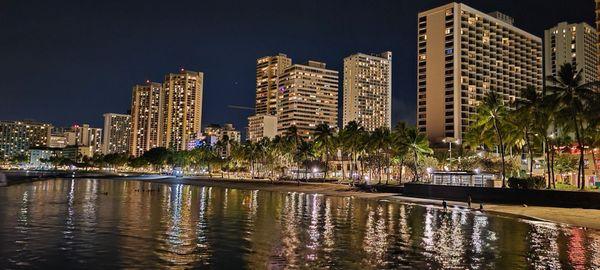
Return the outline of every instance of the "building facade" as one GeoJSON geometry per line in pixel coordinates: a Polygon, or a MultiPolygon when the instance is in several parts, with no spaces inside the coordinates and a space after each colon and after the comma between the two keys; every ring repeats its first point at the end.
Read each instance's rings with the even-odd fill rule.
{"type": "Polygon", "coordinates": [[[497,12],[487,14],[460,3],[451,3],[443,6],[419,13],[418,18],[417,111],[417,124],[420,131],[426,133],[431,142],[438,143],[448,137],[460,140],[469,127],[472,115],[476,113],[476,108],[488,92],[493,91],[499,94],[507,105],[519,98],[522,90],[531,85],[541,90],[542,84],[542,39],[513,26],[512,18],[497,12]]]}
{"type": "Polygon", "coordinates": [[[200,72],[188,71],[183,69],[178,73],[170,73],[165,76],[162,92],[161,130],[160,141],[162,146],[175,150],[186,150],[189,143],[199,138],[201,133],[202,104],[204,75],[200,72]]]}
{"type": "Polygon", "coordinates": [[[268,56],[257,59],[256,68],[256,95],[255,114],[262,114],[275,115],[277,112],[277,99],[279,83],[279,77],[283,72],[287,68],[292,65],[292,60],[284,54],[279,54],[275,56],[268,56]]]}
{"type": "MultiPolygon", "coordinates": [[[[600,35],[600,0],[595,0],[595,21],[596,31],[597,35],[600,35]]],[[[598,64],[597,69],[598,74],[600,74],[600,36],[597,36],[597,50],[598,54],[597,59],[598,64]]]]}
{"type": "Polygon", "coordinates": [[[586,23],[570,24],[566,22],[561,22],[555,27],[545,30],[544,35],[544,53],[545,57],[544,66],[545,76],[557,76],[561,66],[568,63],[575,65],[577,70],[581,70],[583,77],[583,83],[593,82],[598,80],[598,49],[597,44],[598,38],[596,30],[591,26],[586,23]]]}
{"type": "Polygon", "coordinates": [[[345,127],[349,122],[354,121],[366,130],[372,131],[380,127],[384,127],[391,128],[392,82],[392,52],[383,52],[385,53],[371,55],[359,53],[349,56],[344,59],[343,97],[343,119],[342,123],[345,127]]]}
{"type": "Polygon", "coordinates": [[[207,126],[204,130],[204,134],[207,136],[214,136],[216,137],[218,141],[224,140],[227,136],[228,140],[229,140],[237,142],[241,142],[241,135],[240,131],[236,130],[233,125],[234,124],[227,123],[223,125],[218,125],[214,124],[207,126]]]}
{"type": "Polygon", "coordinates": [[[85,147],[90,147],[91,155],[98,154],[102,154],[102,129],[90,127],[89,124],[83,124],[81,125],[74,125],[68,130],[63,133],[66,135],[68,145],[75,145],[85,147]]]}
{"type": "Polygon", "coordinates": [[[266,115],[256,115],[248,117],[248,122],[247,139],[253,142],[257,142],[264,138],[273,139],[277,134],[277,117],[270,115],[266,115]]]}
{"type": "Polygon", "coordinates": [[[233,127],[233,124],[228,124],[220,125],[215,124],[207,126],[204,130],[205,140],[209,142],[212,146],[217,148],[221,157],[226,157],[230,156],[232,147],[232,142],[241,143],[241,133],[233,127]],[[217,142],[221,142],[221,145],[217,145],[217,142]]]}
{"type": "Polygon", "coordinates": [[[131,117],[130,122],[131,122],[129,142],[129,154],[136,157],[141,156],[144,152],[156,147],[160,147],[161,121],[161,110],[162,84],[148,81],[145,84],[135,85],[132,90],[131,117]]]}
{"type": "Polygon", "coordinates": [[[294,126],[297,128],[300,135],[311,139],[315,129],[318,124],[326,124],[333,128],[337,128],[338,112],[338,72],[333,70],[327,69],[325,63],[313,61],[308,61],[306,65],[294,64],[283,71],[279,79],[279,90],[277,108],[278,134],[284,134],[290,127],[294,126]]]}
{"type": "Polygon", "coordinates": [[[104,129],[102,149],[102,154],[111,154],[115,153],[120,154],[124,154],[128,153],[129,149],[129,138],[131,134],[131,116],[129,115],[112,113],[107,113],[103,115],[104,119],[104,129]]]}
{"type": "Polygon", "coordinates": [[[26,120],[22,121],[0,121],[0,157],[8,158],[20,155],[28,155],[27,149],[31,148],[38,147],[45,147],[49,144],[52,127],[50,124],[26,120]]]}

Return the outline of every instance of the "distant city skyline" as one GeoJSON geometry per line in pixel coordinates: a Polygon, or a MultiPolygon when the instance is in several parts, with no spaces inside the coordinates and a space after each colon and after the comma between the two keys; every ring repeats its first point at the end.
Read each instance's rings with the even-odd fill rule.
{"type": "MultiPolygon", "coordinates": [[[[390,51],[394,54],[393,71],[392,126],[400,120],[415,124],[416,102],[417,13],[451,1],[419,1],[415,2],[383,1],[365,5],[358,2],[335,2],[301,5],[295,12],[289,13],[289,5],[270,2],[238,3],[238,9],[233,11],[224,3],[192,3],[172,6],[157,19],[147,15],[164,9],[160,2],[146,1],[142,4],[127,3],[114,6],[109,3],[74,3],[60,8],[51,3],[41,3],[32,8],[21,2],[8,2],[0,12],[0,30],[11,42],[0,44],[0,57],[5,60],[0,63],[2,102],[0,114],[2,120],[32,119],[60,126],[70,126],[76,123],[88,123],[92,126],[101,127],[104,112],[126,113],[131,104],[131,88],[148,80],[161,82],[165,72],[182,68],[202,71],[205,75],[203,114],[202,119],[203,126],[213,123],[232,123],[237,127],[245,127],[252,112],[229,108],[228,104],[253,107],[256,93],[255,71],[256,58],[284,53],[299,63],[314,60],[326,63],[328,67],[341,73],[343,69],[343,58],[354,53],[390,51]],[[186,39],[170,40],[156,38],[167,34],[175,36],[186,33],[186,39]],[[353,20],[359,13],[362,20],[353,20]],[[261,16],[268,11],[269,16],[261,16]]],[[[516,26],[542,38],[544,30],[564,21],[594,25],[594,1],[580,0],[566,2],[560,1],[461,1],[483,12],[499,11],[515,18],[516,26]],[[530,16],[533,9],[541,16],[530,16]]],[[[339,101],[341,105],[342,89],[340,76],[339,101]]]]}

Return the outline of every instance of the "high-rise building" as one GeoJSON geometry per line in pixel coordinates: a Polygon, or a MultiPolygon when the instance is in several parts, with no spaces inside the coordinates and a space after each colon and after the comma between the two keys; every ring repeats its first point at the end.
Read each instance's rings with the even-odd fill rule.
{"type": "MultiPolygon", "coordinates": [[[[600,0],[595,0],[595,15],[596,21],[595,19],[596,31],[597,35],[600,35],[600,0]]],[[[600,36],[597,36],[597,51],[598,57],[597,55],[598,61],[597,59],[598,67],[597,65],[598,74],[600,74],[600,36]]]]}
{"type": "Polygon", "coordinates": [[[417,124],[420,131],[425,133],[432,142],[437,143],[448,137],[460,140],[471,122],[471,116],[476,113],[476,108],[488,92],[493,91],[499,94],[507,104],[518,99],[522,90],[528,86],[542,87],[542,39],[514,26],[512,18],[498,12],[486,14],[463,4],[451,3],[418,14],[417,113],[417,124]]]}
{"type": "Polygon", "coordinates": [[[214,136],[216,137],[218,141],[224,140],[226,136],[229,140],[231,140],[237,142],[241,142],[241,135],[240,131],[236,130],[233,125],[234,124],[227,123],[223,125],[221,125],[214,124],[207,126],[204,130],[204,134],[208,136],[214,136]]]}
{"type": "Polygon", "coordinates": [[[89,124],[78,125],[74,125],[64,132],[66,136],[68,145],[74,145],[81,146],[90,147],[90,151],[91,155],[98,154],[102,152],[102,129],[90,127],[89,124]]]}
{"type": "Polygon", "coordinates": [[[278,134],[284,134],[291,126],[295,126],[298,130],[299,134],[312,140],[312,135],[315,129],[318,124],[326,124],[333,128],[337,128],[338,114],[338,72],[333,70],[327,69],[325,63],[313,61],[308,61],[307,65],[294,64],[284,70],[279,79],[279,90],[277,106],[278,128],[278,134]]]}
{"type": "Polygon", "coordinates": [[[160,141],[161,127],[161,110],[162,84],[148,81],[144,84],[134,86],[132,92],[131,115],[131,134],[129,140],[129,154],[136,157],[141,156],[144,152],[161,145],[160,141]]]}
{"type": "Polygon", "coordinates": [[[572,24],[565,22],[561,22],[556,26],[544,31],[544,53],[545,57],[544,66],[545,76],[557,76],[561,66],[567,63],[575,65],[577,69],[582,71],[583,82],[588,83],[598,80],[598,69],[597,34],[595,29],[586,23],[572,24]]]}
{"type": "Polygon", "coordinates": [[[103,115],[104,119],[104,129],[102,150],[103,154],[111,154],[115,153],[122,154],[128,153],[129,149],[129,139],[131,132],[131,116],[129,115],[112,113],[106,113],[103,115]]]}
{"type": "Polygon", "coordinates": [[[45,123],[36,122],[34,121],[25,120],[21,121],[0,121],[0,157],[6,158],[21,155],[26,155],[29,148],[38,147],[45,147],[49,144],[52,125],[45,123]]]}
{"type": "Polygon", "coordinates": [[[232,146],[231,142],[235,142],[239,143],[241,140],[241,133],[233,127],[233,124],[225,124],[223,125],[211,124],[204,129],[204,135],[206,136],[205,140],[212,144],[210,145],[216,146],[216,142],[221,142],[224,147],[218,147],[219,155],[222,157],[226,157],[230,156],[231,152],[232,146]]]}
{"type": "Polygon", "coordinates": [[[160,140],[162,146],[176,150],[186,150],[188,147],[188,143],[198,139],[201,133],[202,104],[204,75],[200,72],[188,71],[182,69],[180,73],[170,73],[166,75],[163,85],[161,121],[162,126],[160,140]]]}
{"type": "Polygon", "coordinates": [[[268,56],[257,59],[256,68],[256,97],[255,114],[262,114],[275,115],[277,112],[277,99],[279,83],[279,77],[287,67],[291,66],[292,60],[284,54],[279,54],[275,56],[268,56]]]}
{"type": "Polygon", "coordinates": [[[372,131],[380,127],[386,127],[391,128],[392,81],[391,70],[392,52],[383,52],[385,53],[371,55],[359,53],[349,56],[344,59],[343,98],[343,126],[347,125],[349,122],[354,121],[367,130],[372,131]]]}
{"type": "Polygon", "coordinates": [[[255,115],[248,117],[248,122],[247,139],[253,142],[259,142],[262,138],[266,138],[273,139],[277,134],[277,117],[270,115],[261,114],[259,115],[255,115]]]}

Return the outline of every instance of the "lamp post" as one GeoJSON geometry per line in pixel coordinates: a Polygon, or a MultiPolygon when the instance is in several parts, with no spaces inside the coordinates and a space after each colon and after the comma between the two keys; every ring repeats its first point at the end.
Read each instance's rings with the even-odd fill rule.
{"type": "Polygon", "coordinates": [[[451,160],[452,156],[452,144],[460,145],[460,139],[458,139],[451,137],[447,137],[443,139],[442,142],[447,143],[448,143],[449,160],[451,160]]]}

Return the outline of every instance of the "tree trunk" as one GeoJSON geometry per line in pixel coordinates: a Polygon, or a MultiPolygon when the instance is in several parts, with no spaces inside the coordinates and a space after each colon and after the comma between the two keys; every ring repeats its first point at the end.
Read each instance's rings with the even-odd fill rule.
{"type": "Polygon", "coordinates": [[[342,182],[345,181],[345,174],[344,159],[344,154],[342,150],[341,159],[342,175],[342,182]]]}
{"type": "Polygon", "coordinates": [[[500,148],[501,159],[502,175],[502,188],[506,188],[505,173],[506,173],[505,168],[505,156],[504,147],[503,138],[498,126],[495,117],[494,120],[494,127],[498,136],[499,140],[500,148]]]}
{"type": "Polygon", "coordinates": [[[418,167],[418,158],[416,148],[414,151],[413,149],[414,155],[414,165],[415,181],[418,182],[419,182],[418,167]]]}
{"type": "Polygon", "coordinates": [[[545,154],[545,158],[547,170],[548,180],[548,184],[547,188],[550,189],[552,188],[552,181],[550,163],[550,155],[547,138],[544,138],[545,146],[544,145],[545,154]]]}
{"type": "Polygon", "coordinates": [[[325,156],[325,164],[324,179],[327,179],[329,166],[328,167],[329,162],[328,153],[330,152],[327,152],[325,156]]]}
{"type": "Polygon", "coordinates": [[[584,146],[582,140],[578,122],[577,115],[574,110],[574,105],[572,108],[572,116],[574,121],[575,127],[576,137],[578,145],[578,147],[580,151],[579,162],[577,179],[578,187],[579,187],[583,190],[585,187],[585,179],[584,158],[584,146]]]}
{"type": "Polygon", "coordinates": [[[555,152],[553,148],[551,148],[551,159],[550,163],[551,169],[551,174],[552,178],[553,188],[556,189],[556,185],[555,176],[554,166],[555,152]]]}
{"type": "Polygon", "coordinates": [[[528,150],[529,156],[529,177],[532,177],[533,175],[533,152],[529,136],[529,132],[528,129],[525,129],[525,134],[526,142],[528,150]]]}
{"type": "Polygon", "coordinates": [[[402,182],[403,174],[404,158],[404,156],[401,160],[399,171],[399,183],[401,184],[402,182]]]}
{"type": "Polygon", "coordinates": [[[591,149],[593,162],[594,169],[594,173],[596,177],[596,181],[598,181],[598,169],[595,156],[594,149],[591,147],[589,147],[593,149],[591,149]]]}

